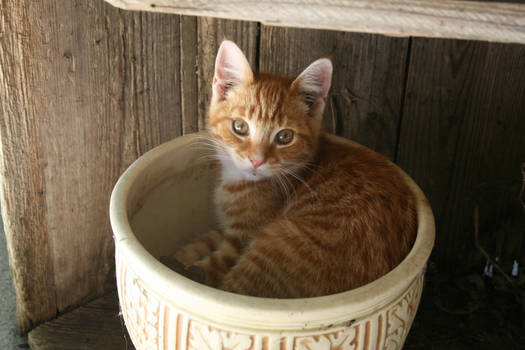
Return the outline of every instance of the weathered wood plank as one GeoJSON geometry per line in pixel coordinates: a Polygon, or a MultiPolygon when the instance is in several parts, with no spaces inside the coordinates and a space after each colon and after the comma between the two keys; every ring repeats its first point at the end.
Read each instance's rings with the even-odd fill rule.
{"type": "MultiPolygon", "coordinates": [[[[45,56],[46,47],[40,43],[46,42],[44,32],[38,30],[34,22],[39,15],[48,12],[39,5],[26,1],[21,3],[9,2],[1,2],[0,9],[2,32],[0,42],[0,106],[2,113],[0,120],[0,176],[2,211],[13,281],[16,287],[18,324],[21,330],[27,330],[40,320],[54,317],[56,312],[56,301],[54,293],[54,277],[51,242],[48,237],[47,213],[43,167],[46,158],[40,145],[43,141],[40,132],[40,125],[34,121],[35,116],[39,114],[40,104],[46,102],[41,97],[42,91],[36,89],[40,79],[46,72],[39,58],[45,56]]],[[[45,15],[40,21],[46,21],[45,15]]]]}
{"type": "Polygon", "coordinates": [[[197,18],[188,16],[180,16],[180,70],[181,82],[180,86],[181,92],[181,104],[182,130],[183,134],[195,132],[199,130],[198,115],[198,57],[197,47],[198,43],[197,30],[197,18]]]}
{"type": "Polygon", "coordinates": [[[443,0],[426,1],[416,0],[334,0],[329,2],[314,0],[298,0],[280,1],[276,0],[242,1],[220,0],[201,1],[183,0],[105,0],[123,9],[162,12],[215,17],[241,20],[256,21],[271,25],[385,34],[396,36],[415,36],[480,40],[525,43],[525,4],[515,4],[473,1],[443,0]]]}
{"type": "Polygon", "coordinates": [[[182,134],[181,101],[180,86],[181,82],[180,63],[180,17],[166,14],[136,13],[130,13],[120,12],[121,20],[121,30],[118,34],[122,36],[122,49],[121,60],[123,96],[122,107],[124,111],[124,136],[130,138],[124,142],[135,145],[134,152],[126,163],[129,164],[145,152],[159,144],[182,134]]]}
{"type": "Polygon", "coordinates": [[[400,38],[390,38],[378,35],[345,33],[341,32],[285,28],[262,26],[261,31],[260,64],[261,71],[296,76],[313,61],[321,57],[330,57],[334,65],[334,71],[331,90],[324,117],[324,128],[373,148],[393,159],[396,147],[408,51],[408,39],[400,38]]]}
{"type": "Polygon", "coordinates": [[[124,322],[119,315],[119,309],[117,293],[114,292],[97,299],[91,302],[40,326],[31,331],[28,335],[28,340],[32,350],[64,350],[79,349],[92,350],[96,349],[113,350],[132,350],[134,347],[125,328],[124,322]]]}
{"type": "Polygon", "coordinates": [[[111,190],[121,172],[142,153],[182,133],[180,110],[179,16],[161,14],[124,12],[111,7],[101,0],[64,2],[56,0],[42,3],[30,1],[11,3],[1,12],[11,29],[3,34],[6,39],[1,41],[1,92],[3,115],[0,122],[3,210],[18,300],[19,327],[23,331],[68,309],[104,293],[114,287],[114,271],[113,242],[107,212],[111,190]]]}
{"type": "MultiPolygon", "coordinates": [[[[525,46],[449,40],[433,40],[418,38],[413,40],[399,148],[398,162],[420,185],[428,196],[438,223],[438,228],[435,255],[439,263],[450,268],[465,264],[466,257],[476,251],[473,244],[472,198],[485,186],[505,186],[499,192],[509,190],[508,186],[520,182],[519,170],[525,156],[525,46]]],[[[502,201],[484,202],[486,219],[501,220],[498,214],[502,201]]],[[[516,198],[505,198],[508,204],[512,199],[518,205],[516,198]]]]}
{"type": "Polygon", "coordinates": [[[233,40],[243,51],[251,65],[255,67],[257,61],[256,58],[258,43],[258,37],[259,27],[257,23],[209,18],[198,18],[198,100],[199,130],[205,128],[205,120],[207,111],[211,98],[211,86],[214,73],[214,69],[215,59],[219,45],[225,39],[233,40]]]}

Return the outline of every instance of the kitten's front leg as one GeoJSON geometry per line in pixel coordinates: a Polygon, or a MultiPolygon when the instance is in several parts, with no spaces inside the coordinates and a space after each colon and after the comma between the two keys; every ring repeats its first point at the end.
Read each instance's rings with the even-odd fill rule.
{"type": "Polygon", "coordinates": [[[244,248],[248,244],[248,239],[245,237],[240,237],[237,235],[226,233],[218,249],[199,261],[193,264],[202,269],[204,273],[204,278],[207,285],[215,287],[219,286],[224,277],[236,263],[244,248]]]}
{"type": "Polygon", "coordinates": [[[198,236],[189,243],[178,250],[173,257],[179,262],[184,265],[185,268],[188,268],[198,261],[203,259],[218,248],[223,240],[223,236],[222,232],[216,230],[212,230],[204,234],[198,236]]]}

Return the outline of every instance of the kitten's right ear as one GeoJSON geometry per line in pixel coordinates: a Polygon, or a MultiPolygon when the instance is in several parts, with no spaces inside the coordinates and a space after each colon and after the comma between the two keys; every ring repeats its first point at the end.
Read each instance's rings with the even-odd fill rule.
{"type": "Polygon", "coordinates": [[[292,84],[292,89],[297,89],[309,108],[309,115],[314,118],[322,118],[322,114],[324,109],[328,93],[330,88],[333,68],[330,60],[326,58],[322,58],[315,61],[309,66],[296,78],[292,84]]]}
{"type": "Polygon", "coordinates": [[[218,51],[215,63],[215,71],[213,81],[213,100],[217,102],[224,100],[229,89],[238,84],[250,82],[253,78],[253,73],[246,58],[238,46],[231,41],[225,39],[222,43],[218,51]]]}

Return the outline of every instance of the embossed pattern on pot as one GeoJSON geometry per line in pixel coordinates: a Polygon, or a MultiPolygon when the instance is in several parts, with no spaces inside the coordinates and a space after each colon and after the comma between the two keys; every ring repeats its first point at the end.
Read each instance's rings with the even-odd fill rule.
{"type": "Polygon", "coordinates": [[[414,280],[407,291],[392,304],[357,321],[348,320],[347,326],[328,333],[321,331],[304,335],[300,332],[287,334],[271,333],[247,334],[233,332],[193,318],[164,301],[151,290],[143,285],[117,249],[117,262],[118,286],[123,316],[128,330],[135,345],[139,350],[194,350],[211,349],[258,350],[364,350],[380,349],[391,350],[401,349],[418,307],[423,286],[424,274],[422,273],[414,280]]]}

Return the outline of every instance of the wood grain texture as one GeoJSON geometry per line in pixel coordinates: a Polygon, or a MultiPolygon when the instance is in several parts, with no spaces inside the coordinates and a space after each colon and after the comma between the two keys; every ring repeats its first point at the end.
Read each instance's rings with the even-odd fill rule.
{"type": "Polygon", "coordinates": [[[332,85],[324,117],[324,126],[325,130],[341,135],[361,143],[378,151],[393,159],[396,147],[408,51],[409,39],[399,38],[392,38],[376,35],[314,30],[285,28],[262,26],[261,31],[260,60],[260,70],[290,76],[296,76],[313,61],[321,57],[330,57],[334,65],[332,85]]]}
{"type": "Polygon", "coordinates": [[[180,16],[180,72],[181,82],[180,86],[181,92],[181,105],[182,127],[182,133],[185,134],[199,131],[198,112],[198,53],[197,18],[189,16],[180,16]]]}
{"type": "Polygon", "coordinates": [[[38,88],[40,78],[46,74],[40,58],[46,55],[46,47],[38,43],[45,42],[45,33],[38,30],[33,21],[40,11],[29,3],[1,2],[0,9],[2,36],[0,40],[0,106],[2,113],[0,120],[0,193],[2,201],[2,213],[12,275],[17,297],[17,316],[20,329],[26,330],[39,320],[54,317],[56,310],[56,301],[54,293],[54,273],[52,261],[52,247],[48,236],[47,213],[43,167],[45,163],[45,156],[41,147],[40,125],[34,121],[40,110],[40,104],[46,100],[42,98],[43,90],[38,88]],[[30,72],[26,67],[32,67],[30,72]]]}
{"type": "MultiPolygon", "coordinates": [[[[430,200],[438,225],[435,253],[437,260],[444,267],[452,268],[465,263],[464,259],[475,251],[473,244],[473,200],[477,193],[487,186],[504,186],[499,192],[505,191],[520,181],[519,170],[525,156],[525,46],[450,40],[433,40],[418,38],[413,41],[399,149],[398,162],[420,185],[430,200]]],[[[502,220],[498,214],[502,201],[484,202],[485,219],[502,220]]],[[[514,198],[504,198],[505,202],[516,201],[517,192],[514,198]]]]}
{"type": "Polygon", "coordinates": [[[92,350],[96,349],[111,350],[132,350],[134,347],[125,328],[124,322],[119,315],[119,307],[117,293],[114,292],[97,299],[66,314],[61,316],[57,319],[42,325],[31,331],[28,335],[28,340],[32,350],[64,350],[79,349],[92,350]]]}
{"type": "Polygon", "coordinates": [[[259,27],[258,23],[217,19],[211,18],[198,18],[198,101],[198,122],[199,130],[204,129],[207,110],[211,99],[211,89],[214,72],[215,58],[221,42],[225,39],[233,40],[243,51],[252,67],[256,67],[259,27]]]}
{"type": "Polygon", "coordinates": [[[3,208],[11,262],[17,291],[19,328],[23,331],[68,309],[104,293],[114,287],[114,249],[107,211],[111,190],[118,177],[131,162],[149,149],[182,133],[180,111],[179,16],[145,13],[124,13],[100,1],[55,1],[43,2],[23,1],[9,4],[2,13],[11,29],[3,34],[7,39],[1,41],[1,92],[3,115],[0,122],[3,208]]]}
{"type": "Polygon", "coordinates": [[[165,14],[135,13],[120,12],[122,20],[121,27],[123,31],[119,33],[122,37],[122,53],[123,103],[125,122],[123,126],[126,136],[131,138],[125,142],[135,145],[134,152],[129,160],[128,164],[150,149],[177,136],[182,134],[182,122],[180,106],[181,102],[180,84],[181,80],[180,69],[180,17],[165,14]]]}
{"type": "Polygon", "coordinates": [[[491,2],[448,0],[423,1],[419,0],[334,0],[329,2],[316,0],[298,0],[280,1],[276,0],[242,1],[220,0],[105,0],[123,9],[162,12],[215,17],[261,22],[270,25],[385,34],[395,36],[415,36],[525,43],[525,5],[491,2]]]}

